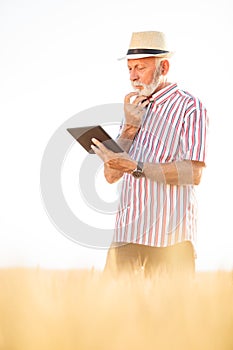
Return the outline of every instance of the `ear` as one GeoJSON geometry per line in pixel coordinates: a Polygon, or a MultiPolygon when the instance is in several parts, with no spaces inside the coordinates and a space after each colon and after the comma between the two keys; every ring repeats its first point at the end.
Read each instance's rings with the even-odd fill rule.
{"type": "Polygon", "coordinates": [[[162,63],[160,65],[161,69],[161,74],[165,76],[165,74],[166,76],[169,70],[170,65],[168,60],[164,60],[160,62],[162,63]]]}

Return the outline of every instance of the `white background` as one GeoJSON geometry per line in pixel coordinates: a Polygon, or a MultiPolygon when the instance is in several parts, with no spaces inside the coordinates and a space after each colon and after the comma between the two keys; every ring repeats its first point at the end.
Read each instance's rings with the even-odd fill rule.
{"type": "MultiPolygon", "coordinates": [[[[66,238],[54,227],[44,209],[40,192],[40,168],[42,156],[49,139],[62,123],[77,113],[88,108],[102,104],[123,102],[124,95],[131,90],[124,61],[116,61],[126,52],[132,32],[144,30],[161,30],[167,33],[171,47],[177,51],[171,63],[171,80],[178,82],[179,86],[198,96],[207,107],[210,119],[210,135],[208,165],[198,190],[199,211],[198,250],[197,269],[233,268],[232,209],[232,100],[230,83],[232,79],[232,13],[230,0],[162,1],[130,1],[18,0],[0,0],[0,19],[1,41],[0,68],[0,114],[1,118],[0,137],[1,165],[0,198],[0,266],[34,266],[54,268],[87,267],[103,268],[106,251],[83,247],[66,238]]],[[[94,226],[102,225],[94,212],[92,218],[94,226]]],[[[69,191],[64,183],[64,192],[69,191]]]]}

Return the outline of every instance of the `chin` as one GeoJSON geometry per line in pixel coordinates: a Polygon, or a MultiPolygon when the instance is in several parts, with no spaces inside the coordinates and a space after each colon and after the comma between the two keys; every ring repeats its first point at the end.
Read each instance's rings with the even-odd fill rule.
{"type": "Polygon", "coordinates": [[[147,96],[146,93],[148,92],[144,89],[138,89],[136,88],[135,90],[138,94],[140,96],[147,96]]]}
{"type": "Polygon", "coordinates": [[[152,93],[153,92],[144,89],[139,91],[139,95],[142,96],[149,97],[152,93]]]}

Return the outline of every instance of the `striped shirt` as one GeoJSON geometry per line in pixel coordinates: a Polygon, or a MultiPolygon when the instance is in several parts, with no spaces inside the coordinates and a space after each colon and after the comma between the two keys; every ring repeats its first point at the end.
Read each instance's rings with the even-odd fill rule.
{"type": "MultiPolygon", "coordinates": [[[[146,178],[135,179],[131,174],[125,173],[123,177],[121,196],[118,211],[116,217],[115,233],[113,242],[127,242],[159,247],[164,247],[188,240],[195,244],[197,212],[195,194],[195,187],[191,185],[172,185],[160,183],[146,178]]],[[[153,100],[148,107],[143,118],[142,125],[133,142],[129,151],[130,156],[137,161],[156,163],[164,163],[185,160],[190,160],[206,162],[206,136],[208,124],[206,109],[199,100],[188,93],[179,89],[177,84],[171,84],[153,95],[153,100]]]]}

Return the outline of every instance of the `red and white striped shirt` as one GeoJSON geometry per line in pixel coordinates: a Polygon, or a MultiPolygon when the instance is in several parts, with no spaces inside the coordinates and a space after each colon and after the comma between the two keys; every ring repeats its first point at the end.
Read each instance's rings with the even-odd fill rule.
{"type": "MultiPolygon", "coordinates": [[[[197,212],[195,194],[195,189],[193,185],[172,185],[160,183],[146,178],[135,179],[132,175],[125,173],[123,177],[121,196],[116,221],[115,233],[113,241],[135,243],[158,247],[163,247],[187,240],[195,243],[197,212]]],[[[199,100],[188,93],[179,89],[177,84],[171,84],[153,95],[153,101],[148,107],[144,116],[141,127],[132,144],[128,154],[137,161],[156,163],[164,163],[183,160],[206,161],[206,139],[208,120],[206,109],[199,100]]]]}

